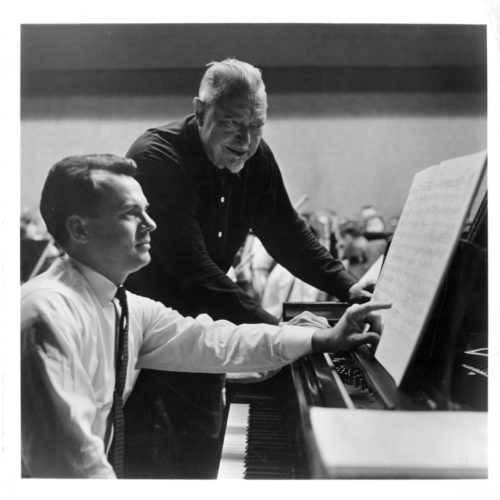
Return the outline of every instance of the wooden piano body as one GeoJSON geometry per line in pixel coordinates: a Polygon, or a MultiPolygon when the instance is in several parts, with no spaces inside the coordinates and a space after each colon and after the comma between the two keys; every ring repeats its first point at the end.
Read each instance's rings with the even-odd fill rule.
{"type": "MultiPolygon", "coordinates": [[[[452,411],[456,414],[473,412],[485,417],[488,399],[487,357],[468,359],[469,345],[460,347],[445,368],[430,373],[426,380],[410,380],[403,386],[398,388],[391,377],[377,361],[368,348],[361,348],[352,353],[319,354],[306,357],[283,369],[269,380],[253,384],[230,384],[227,389],[228,410],[226,434],[218,478],[273,479],[288,479],[365,478],[374,477],[361,471],[344,475],[340,472],[330,470],[318,446],[326,438],[311,425],[311,413],[318,408],[343,409],[354,412],[380,411],[397,412],[421,412],[452,411]],[[452,384],[429,385],[449,371],[453,371],[452,384]]],[[[471,471],[419,473],[413,470],[407,472],[383,471],[384,478],[455,478],[483,478],[488,474],[484,466],[471,471]]],[[[288,304],[292,311],[300,307],[309,309],[328,308],[328,304],[288,304]]],[[[341,304],[332,303],[327,316],[335,315],[340,311],[341,304]]],[[[415,376],[420,377],[418,369],[415,376]]]]}
{"type": "MultiPolygon", "coordinates": [[[[479,203],[475,205],[473,218],[466,222],[429,315],[424,333],[402,382],[398,385],[365,345],[353,352],[309,356],[298,361],[267,381],[255,384],[231,384],[227,390],[229,409],[226,442],[231,443],[233,430],[239,435],[240,449],[227,455],[224,448],[219,477],[304,479],[309,478],[458,478],[487,478],[487,450],[486,423],[488,404],[488,327],[487,198],[484,190],[479,203]],[[463,452],[472,455],[463,457],[464,466],[451,455],[446,456],[455,464],[451,467],[378,468],[335,468],[327,464],[328,448],[332,433],[319,431],[315,422],[322,409],[331,409],[332,418],[350,418],[341,410],[372,415],[377,419],[386,414],[399,425],[398,414],[404,415],[425,434],[427,422],[432,426],[443,418],[445,423],[433,434],[456,432],[448,439],[458,441],[470,434],[463,452]],[[231,406],[243,414],[245,422],[233,420],[231,406]],[[464,427],[449,430],[462,418],[464,427]],[[422,424],[415,420],[414,416],[421,417],[422,424]]],[[[285,303],[283,309],[285,322],[306,309],[325,318],[333,325],[340,317],[348,304],[333,303],[285,303]]],[[[382,463],[398,444],[388,442],[385,454],[381,449],[379,457],[382,463]]],[[[410,436],[416,448],[421,448],[417,430],[415,436],[410,436]]],[[[440,454],[439,444],[430,443],[428,449],[440,454]]],[[[429,463],[433,465],[435,457],[429,455],[429,463]]],[[[332,446],[339,445],[337,437],[332,446]]],[[[345,453],[350,454],[348,442],[345,453]]],[[[411,456],[411,445],[406,453],[411,456]]]]}

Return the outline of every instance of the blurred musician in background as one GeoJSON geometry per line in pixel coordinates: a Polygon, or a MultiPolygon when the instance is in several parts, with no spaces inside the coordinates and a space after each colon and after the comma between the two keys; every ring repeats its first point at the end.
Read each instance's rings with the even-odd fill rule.
{"type": "MultiPolygon", "coordinates": [[[[193,99],[194,113],[177,122],[148,130],[134,142],[126,156],[135,160],[139,168],[138,180],[151,204],[150,213],[159,225],[153,239],[151,264],[131,277],[127,285],[135,292],[160,301],[186,315],[208,313],[215,319],[225,318],[236,323],[277,323],[278,319],[264,310],[226,275],[250,228],[272,257],[300,279],[343,300],[364,301],[371,296],[315,238],[293,208],[271,149],[262,138],[267,115],[267,94],[260,70],[235,58],[209,64],[200,84],[199,95],[193,99]]],[[[174,450],[178,458],[175,478],[210,478],[216,476],[221,435],[223,377],[212,375],[165,374],[143,370],[129,405],[129,421],[136,431],[142,426],[145,432],[136,447],[157,448],[156,439],[147,436],[150,429],[170,426],[175,437],[174,450]],[[158,390],[159,420],[142,420],[141,407],[148,397],[155,397],[155,386],[158,390]]],[[[146,474],[156,466],[142,461],[138,465],[146,474]]],[[[173,471],[164,471],[170,477],[173,471]]]]}
{"type": "Polygon", "coordinates": [[[366,221],[375,216],[379,216],[381,215],[379,210],[375,205],[369,204],[367,204],[362,206],[359,212],[361,222],[364,226],[366,225],[366,221]]]}
{"type": "MultiPolygon", "coordinates": [[[[262,306],[262,300],[269,276],[273,269],[276,265],[276,261],[271,257],[262,244],[262,242],[250,230],[245,241],[240,250],[237,254],[232,268],[230,268],[227,274],[231,279],[258,303],[262,306]]],[[[306,218],[309,216],[307,212],[299,212],[300,207],[308,201],[308,195],[304,194],[293,206],[296,211],[306,218]]],[[[271,312],[272,315],[277,315],[271,312]]]]}
{"type": "Polygon", "coordinates": [[[266,250],[259,239],[250,231],[245,241],[240,250],[237,254],[232,268],[228,271],[227,275],[254,300],[260,304],[269,276],[276,263],[266,250]]]}
{"type": "MultiPolygon", "coordinates": [[[[282,318],[283,302],[311,302],[324,301],[328,299],[328,295],[320,290],[308,284],[297,278],[281,265],[276,263],[270,273],[264,289],[260,303],[264,309],[279,318],[282,318]]],[[[313,234],[317,237],[319,242],[328,250],[330,246],[333,232],[331,211],[318,211],[310,213],[304,213],[300,215],[304,220],[313,234]]]]}
{"type": "Polygon", "coordinates": [[[41,197],[41,211],[50,233],[67,255],[57,259],[48,270],[22,285],[21,321],[21,376],[22,460],[24,477],[73,478],[104,478],[127,477],[127,469],[123,467],[123,404],[132,390],[139,369],[180,370],[216,373],[220,372],[276,369],[312,352],[329,352],[348,349],[365,342],[377,343],[381,318],[373,312],[388,305],[352,305],[334,328],[252,324],[239,326],[224,320],[215,321],[206,315],[189,319],[157,302],[125,291],[122,285],[129,274],[147,265],[150,260],[150,235],[157,227],[147,212],[148,202],[135,178],[136,166],[133,160],[110,155],[90,155],[65,158],[54,166],[48,174],[41,197]]]}
{"type": "MultiPolygon", "coordinates": [[[[347,221],[340,225],[339,231],[340,237],[337,245],[337,249],[339,256],[345,267],[352,275],[359,279],[364,275],[386,250],[390,233],[375,231],[370,231],[363,227],[363,221],[347,221]]],[[[373,227],[379,228],[381,223],[377,222],[373,227]]],[[[378,221],[378,216],[372,216],[377,218],[378,221]]],[[[371,216],[368,221],[372,220],[371,216]]]]}
{"type": "Polygon", "coordinates": [[[32,210],[24,209],[21,213],[20,236],[20,278],[21,284],[48,268],[52,262],[60,253],[47,232],[40,215],[32,213],[32,210]]]}

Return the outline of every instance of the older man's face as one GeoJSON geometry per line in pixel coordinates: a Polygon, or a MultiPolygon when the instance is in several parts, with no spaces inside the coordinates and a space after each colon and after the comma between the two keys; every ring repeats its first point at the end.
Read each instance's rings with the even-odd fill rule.
{"type": "Polygon", "coordinates": [[[256,95],[248,95],[247,93],[227,96],[221,99],[215,104],[208,105],[200,104],[197,114],[203,119],[200,129],[200,136],[205,151],[210,160],[219,168],[226,168],[233,173],[239,172],[243,167],[245,163],[256,151],[259,145],[267,115],[266,111],[267,103],[265,93],[260,93],[256,95]]]}

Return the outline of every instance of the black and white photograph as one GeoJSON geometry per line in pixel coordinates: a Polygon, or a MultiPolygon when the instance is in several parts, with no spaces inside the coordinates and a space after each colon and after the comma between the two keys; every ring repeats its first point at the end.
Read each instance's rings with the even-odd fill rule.
{"type": "Polygon", "coordinates": [[[498,434],[495,388],[498,307],[496,243],[500,59],[500,5],[495,1],[478,2],[437,0],[420,9],[391,2],[349,4],[342,2],[268,10],[258,1],[248,14],[220,14],[228,3],[171,7],[164,3],[124,8],[122,15],[103,7],[97,14],[46,10],[18,13],[10,24],[5,69],[15,74],[4,95],[12,130],[5,134],[7,155],[2,193],[2,317],[8,344],[2,355],[1,478],[12,498],[110,494],[227,497],[349,495],[354,498],[495,497],[500,491],[496,470],[498,434]]]}

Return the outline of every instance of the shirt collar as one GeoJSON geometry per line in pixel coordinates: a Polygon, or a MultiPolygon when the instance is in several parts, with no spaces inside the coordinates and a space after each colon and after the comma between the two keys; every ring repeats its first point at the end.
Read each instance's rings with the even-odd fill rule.
{"type": "Polygon", "coordinates": [[[112,302],[117,290],[117,286],[107,278],[101,274],[93,270],[84,264],[72,257],[69,257],[69,260],[82,275],[88,283],[102,305],[105,306],[112,302]]]}

